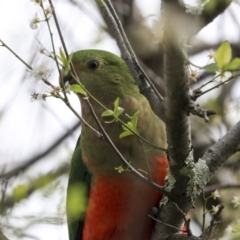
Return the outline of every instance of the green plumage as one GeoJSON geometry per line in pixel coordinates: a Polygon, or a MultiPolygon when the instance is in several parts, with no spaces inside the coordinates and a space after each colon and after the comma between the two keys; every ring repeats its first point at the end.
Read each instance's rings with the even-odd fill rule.
{"type": "MultiPolygon", "coordinates": [[[[69,178],[68,185],[67,195],[69,198],[69,192],[71,188],[71,186],[79,186],[83,188],[84,189],[79,189],[79,191],[83,190],[87,190],[88,191],[84,192],[88,198],[89,194],[91,179],[91,175],[88,170],[85,164],[83,163],[82,158],[80,144],[80,138],[79,136],[72,158],[70,168],[69,178]]],[[[68,210],[67,212],[69,236],[69,240],[74,240],[78,239],[78,240],[82,233],[83,229],[83,219],[85,217],[80,215],[79,213],[79,218],[75,218],[72,220],[68,210]]],[[[67,211],[70,203],[71,205],[71,203],[67,197],[67,211]]]]}
{"type": "MultiPolygon", "coordinates": [[[[154,114],[146,98],[140,94],[139,90],[127,66],[123,60],[114,54],[104,51],[96,50],[82,50],[73,54],[72,62],[76,73],[81,83],[91,95],[89,99],[100,122],[115,145],[129,163],[148,177],[152,174],[155,180],[158,184],[163,184],[167,169],[167,161],[163,151],[151,147],[134,135],[122,139],[118,136],[123,132],[122,123],[114,121],[109,123],[114,117],[102,117],[101,115],[105,109],[98,104],[91,96],[93,96],[106,107],[112,111],[114,107],[114,101],[119,97],[119,106],[123,108],[124,112],[119,116],[126,124],[134,114],[139,111],[137,130],[138,134],[154,145],[159,147],[166,148],[166,141],[164,125],[160,119],[154,114]],[[150,169],[147,166],[149,163],[150,169]]],[[[107,142],[101,139],[93,131],[83,124],[82,127],[80,143],[77,144],[72,160],[68,189],[75,183],[83,182],[87,188],[87,195],[89,194],[90,182],[92,190],[97,183],[101,187],[100,192],[112,198],[108,188],[109,187],[101,184],[107,179],[114,180],[111,186],[115,201],[119,201],[118,194],[115,190],[114,184],[124,180],[129,179],[132,190],[128,193],[121,193],[129,196],[129,211],[136,212],[133,202],[137,200],[136,205],[146,211],[150,210],[148,204],[155,201],[154,195],[152,200],[147,203],[138,202],[141,194],[148,193],[153,191],[142,184],[132,173],[126,172],[120,174],[115,169],[123,164],[107,142]],[[90,172],[93,175],[91,180],[90,172]],[[114,183],[115,179],[118,181],[114,183]]],[[[102,202],[99,211],[94,210],[87,216],[89,226],[85,232],[85,240],[91,239],[87,235],[98,235],[98,231],[102,231],[106,226],[101,226],[101,219],[99,219],[100,229],[91,226],[97,224],[96,218],[101,218],[107,210],[110,199],[105,200],[98,195],[98,189],[95,189],[91,203],[91,209],[95,208],[95,202],[102,202]],[[95,213],[101,216],[95,217],[95,213]]],[[[99,131],[99,128],[85,100],[85,95],[77,94],[81,102],[82,116],[92,127],[99,131]]],[[[80,240],[82,236],[83,220],[70,221],[72,216],[68,216],[70,240],[80,240]]],[[[78,83],[70,76],[65,76],[65,81],[70,81],[70,85],[78,83]]],[[[144,228],[143,224],[143,230],[145,237],[149,234],[144,228]]],[[[119,216],[121,223],[121,211],[115,213],[119,216]]],[[[132,234],[141,234],[134,229],[132,234]]],[[[113,239],[109,237],[98,238],[101,239],[113,239]]],[[[122,192],[128,187],[122,186],[122,192]]],[[[129,219],[132,224],[138,223],[129,219]]],[[[121,209],[121,200],[118,204],[121,209]]],[[[156,194],[156,202],[159,199],[156,194]]],[[[130,225],[125,228],[131,228],[130,225]]]]}

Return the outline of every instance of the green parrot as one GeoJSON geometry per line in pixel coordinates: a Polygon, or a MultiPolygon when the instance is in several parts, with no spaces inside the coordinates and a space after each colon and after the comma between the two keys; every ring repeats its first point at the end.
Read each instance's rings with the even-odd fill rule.
{"type": "MultiPolygon", "coordinates": [[[[67,210],[70,240],[149,240],[154,226],[154,221],[148,216],[154,206],[158,206],[162,197],[161,193],[135,176],[128,167],[123,164],[110,145],[102,138],[84,124],[82,124],[81,135],[73,154],[68,187],[68,194],[72,185],[78,183],[84,184],[87,191],[86,212],[85,216],[79,216],[79,220],[72,221],[67,210]]],[[[148,101],[140,92],[128,68],[123,59],[109,52],[100,50],[81,50],[73,54],[72,61],[75,71],[81,83],[89,93],[89,99],[99,120],[114,144],[128,162],[132,166],[145,176],[161,186],[165,185],[165,179],[168,169],[168,163],[166,153],[158,148],[166,148],[166,137],[164,124],[153,112],[148,101]],[[131,122],[132,116],[138,112],[136,132],[142,139],[132,133],[122,138],[119,137],[124,131],[121,121],[114,121],[112,116],[101,116],[105,110],[97,101],[109,109],[113,111],[115,99],[119,99],[119,106],[124,109],[119,118],[125,123],[131,122]]],[[[82,117],[95,129],[101,132],[86,101],[86,95],[78,94],[81,105],[82,117]]],[[[64,82],[68,82],[72,85],[77,83],[71,75],[65,75],[64,82]]],[[[74,191],[81,191],[80,187],[74,191]]],[[[67,199],[67,206],[71,203],[67,199]]]]}

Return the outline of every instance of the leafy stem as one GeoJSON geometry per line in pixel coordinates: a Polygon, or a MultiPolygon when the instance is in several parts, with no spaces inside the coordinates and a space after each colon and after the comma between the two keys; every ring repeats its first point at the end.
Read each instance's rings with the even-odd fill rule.
{"type": "MultiPolygon", "coordinates": [[[[217,88],[223,85],[237,77],[240,76],[240,72],[239,74],[232,76],[228,79],[222,82],[221,82],[218,84],[202,92],[198,94],[198,98],[199,97],[211,91],[212,90],[217,88]]],[[[211,82],[213,82],[212,80],[211,82]]]]}

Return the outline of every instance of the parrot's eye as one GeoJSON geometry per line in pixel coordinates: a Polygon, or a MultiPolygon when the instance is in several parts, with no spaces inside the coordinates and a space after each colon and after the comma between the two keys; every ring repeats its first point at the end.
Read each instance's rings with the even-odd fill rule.
{"type": "Polygon", "coordinates": [[[94,70],[98,69],[98,68],[100,65],[99,61],[95,60],[96,59],[93,59],[89,60],[87,64],[87,68],[90,70],[94,70]]]}

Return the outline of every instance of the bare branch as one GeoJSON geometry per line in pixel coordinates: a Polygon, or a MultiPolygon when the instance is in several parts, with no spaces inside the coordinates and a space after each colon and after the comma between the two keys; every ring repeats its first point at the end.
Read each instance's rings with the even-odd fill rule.
{"type": "Polygon", "coordinates": [[[186,9],[184,5],[180,3],[178,3],[182,1],[177,1],[171,0],[167,2],[172,5],[172,9],[174,9],[175,17],[176,15],[178,16],[173,19],[178,19],[178,20],[173,27],[175,28],[175,31],[179,32],[179,36],[190,37],[191,37],[197,34],[200,30],[211,22],[228,8],[232,1],[233,0],[210,0],[204,7],[203,11],[199,14],[197,14],[191,13],[191,9],[188,13],[186,13],[186,9]]]}
{"type": "Polygon", "coordinates": [[[226,162],[229,157],[238,151],[240,151],[240,120],[225,136],[218,140],[218,142],[213,145],[203,156],[202,159],[205,160],[209,168],[210,173],[210,177],[212,177],[217,170],[226,162]]]}
{"type": "Polygon", "coordinates": [[[222,184],[221,183],[217,184],[211,185],[205,187],[204,190],[204,192],[212,192],[216,190],[217,189],[229,189],[236,188],[240,188],[240,184],[229,183],[225,184],[226,183],[222,184]]]}
{"type": "Polygon", "coordinates": [[[200,117],[205,119],[206,122],[210,121],[209,120],[208,116],[216,114],[217,113],[213,110],[205,110],[200,107],[199,104],[196,104],[192,101],[190,101],[189,106],[189,110],[191,113],[192,114],[200,117]]]}
{"type": "Polygon", "coordinates": [[[54,21],[56,25],[57,29],[62,45],[67,58],[69,57],[67,49],[65,43],[63,36],[61,32],[61,30],[58,22],[56,13],[54,7],[52,3],[52,0],[48,0],[51,8],[53,9],[53,15],[54,21]]]}
{"type": "Polygon", "coordinates": [[[15,203],[19,202],[24,199],[28,198],[32,193],[39,189],[44,187],[52,182],[52,181],[66,173],[67,173],[69,165],[65,163],[60,166],[54,171],[52,171],[44,175],[42,175],[30,180],[27,184],[24,185],[24,194],[21,195],[16,198],[14,195],[14,194],[9,196],[5,196],[1,203],[1,207],[0,212],[2,213],[8,209],[13,207],[15,204],[15,203]]]}
{"type": "Polygon", "coordinates": [[[137,71],[136,70],[135,65],[133,59],[133,55],[130,55],[134,52],[132,50],[130,54],[128,47],[131,47],[130,46],[129,42],[127,42],[128,46],[126,44],[126,39],[127,39],[125,35],[123,37],[124,30],[119,28],[120,24],[121,24],[119,19],[118,19],[114,9],[112,6],[111,10],[110,10],[108,6],[111,6],[111,3],[105,0],[96,0],[96,3],[99,8],[104,19],[108,26],[109,30],[112,34],[113,35],[120,50],[122,55],[122,57],[126,62],[134,78],[138,83],[139,79],[139,75],[137,71]],[[115,17],[112,15],[114,12],[115,17]],[[106,1],[108,4],[107,6],[106,1]]]}
{"type": "Polygon", "coordinates": [[[213,230],[216,224],[216,220],[217,218],[220,214],[224,208],[223,205],[220,205],[217,212],[214,214],[213,215],[211,220],[210,223],[209,227],[203,232],[199,238],[199,240],[209,240],[211,237],[213,233],[213,230]]]}
{"type": "Polygon", "coordinates": [[[166,240],[210,240],[213,234],[213,231],[216,224],[217,223],[216,220],[218,218],[224,207],[221,205],[220,204],[218,211],[214,214],[213,215],[211,220],[210,223],[209,227],[202,233],[200,237],[184,235],[185,234],[173,234],[169,236],[166,240]]]}
{"type": "Polygon", "coordinates": [[[52,143],[46,150],[27,160],[23,160],[19,161],[24,163],[21,165],[5,173],[4,172],[0,174],[0,179],[9,178],[16,176],[27,169],[27,168],[31,166],[42,159],[44,157],[50,153],[55,149],[69,136],[77,129],[79,128],[81,122],[77,121],[70,130],[65,133],[52,143]]]}
{"type": "Polygon", "coordinates": [[[0,240],[8,240],[8,239],[2,232],[1,230],[0,232],[0,240]]]}

